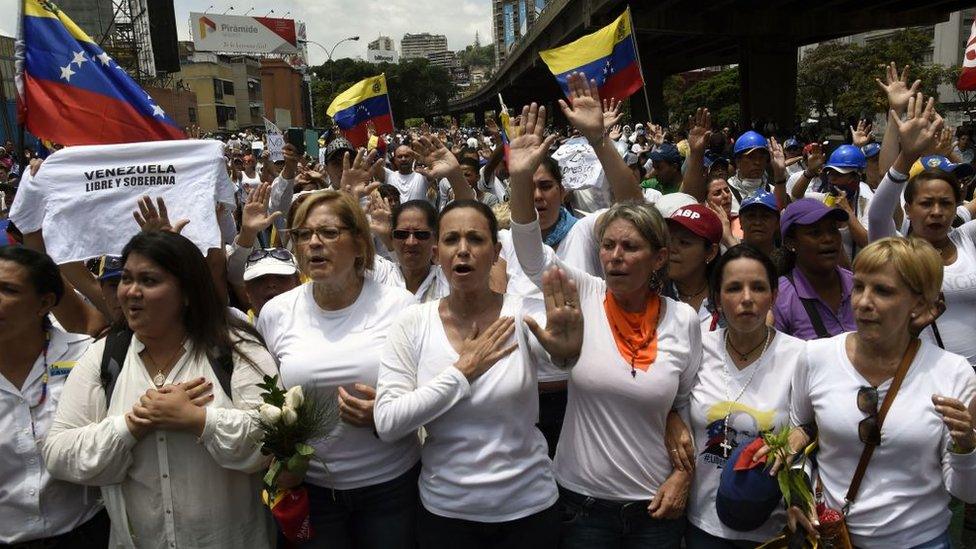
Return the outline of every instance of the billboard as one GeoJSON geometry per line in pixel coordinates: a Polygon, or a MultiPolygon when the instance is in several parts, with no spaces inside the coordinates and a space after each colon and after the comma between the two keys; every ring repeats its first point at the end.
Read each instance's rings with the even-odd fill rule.
{"type": "Polygon", "coordinates": [[[299,52],[295,21],[290,19],[221,15],[209,13],[190,13],[190,20],[194,46],[197,51],[205,51],[248,54],[294,54],[299,52]]]}

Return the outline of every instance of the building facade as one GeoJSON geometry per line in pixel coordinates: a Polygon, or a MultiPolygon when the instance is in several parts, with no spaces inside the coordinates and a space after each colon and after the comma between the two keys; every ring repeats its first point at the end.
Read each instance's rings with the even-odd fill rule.
{"type": "Polygon", "coordinates": [[[447,51],[447,39],[445,35],[435,35],[428,33],[412,34],[408,33],[403,36],[401,43],[401,48],[400,52],[403,59],[427,58],[429,54],[434,54],[447,51]]]}
{"type": "Polygon", "coordinates": [[[248,56],[235,56],[230,59],[233,75],[234,85],[236,93],[236,111],[239,128],[254,126],[263,126],[263,118],[265,114],[261,78],[261,64],[259,58],[248,56]]]}
{"type": "Polygon", "coordinates": [[[283,130],[292,127],[304,127],[311,126],[311,121],[306,109],[305,90],[302,73],[296,70],[288,63],[279,59],[263,58],[260,62],[260,70],[265,116],[283,130]]]}
{"type": "Polygon", "coordinates": [[[449,71],[458,66],[458,60],[455,52],[445,50],[445,51],[430,53],[426,56],[431,65],[441,67],[449,71]]]}
{"type": "Polygon", "coordinates": [[[525,35],[547,3],[547,0],[492,0],[492,23],[495,54],[495,69],[502,64],[511,48],[521,37],[525,35]]]}
{"type": "Polygon", "coordinates": [[[195,116],[198,125],[205,131],[232,131],[240,128],[237,113],[237,90],[231,58],[208,52],[195,52],[192,42],[180,42],[181,71],[173,75],[177,89],[185,89],[194,93],[197,101],[195,116]]]}
{"type": "Polygon", "coordinates": [[[371,63],[379,63],[383,62],[392,63],[397,63],[400,58],[395,48],[394,41],[389,37],[380,35],[377,39],[369,43],[367,47],[367,61],[371,63]]]}

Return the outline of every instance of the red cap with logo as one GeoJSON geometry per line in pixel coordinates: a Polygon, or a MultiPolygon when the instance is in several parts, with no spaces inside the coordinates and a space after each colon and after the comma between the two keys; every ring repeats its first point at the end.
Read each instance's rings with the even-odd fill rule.
{"type": "Polygon", "coordinates": [[[707,206],[700,204],[692,204],[676,209],[667,220],[672,223],[676,223],[713,244],[720,244],[723,233],[722,224],[718,216],[707,206]]]}

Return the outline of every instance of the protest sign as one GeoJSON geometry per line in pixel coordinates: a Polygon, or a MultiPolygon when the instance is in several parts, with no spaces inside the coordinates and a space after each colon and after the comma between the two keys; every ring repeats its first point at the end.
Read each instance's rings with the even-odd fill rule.
{"type": "Polygon", "coordinates": [[[285,137],[277,126],[272,122],[266,118],[264,118],[266,133],[267,146],[271,162],[284,161],[283,149],[285,142],[285,137]]]}
{"type": "Polygon", "coordinates": [[[141,196],[162,197],[167,205],[170,220],[190,219],[182,233],[204,251],[221,245],[221,235],[216,216],[217,202],[234,205],[234,188],[227,173],[222,142],[208,140],[184,140],[125,144],[68,147],[50,155],[34,178],[25,178],[11,208],[10,218],[25,234],[42,229],[47,252],[58,264],[110,254],[120,254],[124,246],[140,229],[132,215],[141,196]]]}
{"type": "Polygon", "coordinates": [[[602,188],[606,185],[602,167],[594,151],[585,138],[577,137],[566,141],[552,156],[559,164],[562,174],[562,185],[568,191],[574,191],[595,188],[602,188]]]}

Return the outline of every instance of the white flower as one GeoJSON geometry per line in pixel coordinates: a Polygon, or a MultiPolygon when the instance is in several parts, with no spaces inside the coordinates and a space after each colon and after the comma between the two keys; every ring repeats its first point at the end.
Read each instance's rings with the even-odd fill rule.
{"type": "Polygon", "coordinates": [[[284,400],[284,405],[296,410],[304,403],[304,397],[302,387],[297,385],[287,390],[284,400]]]}
{"type": "Polygon", "coordinates": [[[290,425],[294,424],[297,420],[297,414],[294,409],[286,404],[281,410],[281,416],[282,420],[285,425],[290,425]]]}
{"type": "Polygon", "coordinates": [[[279,408],[270,404],[264,403],[259,408],[259,414],[261,418],[266,424],[271,425],[277,423],[282,416],[282,410],[279,408]]]}

